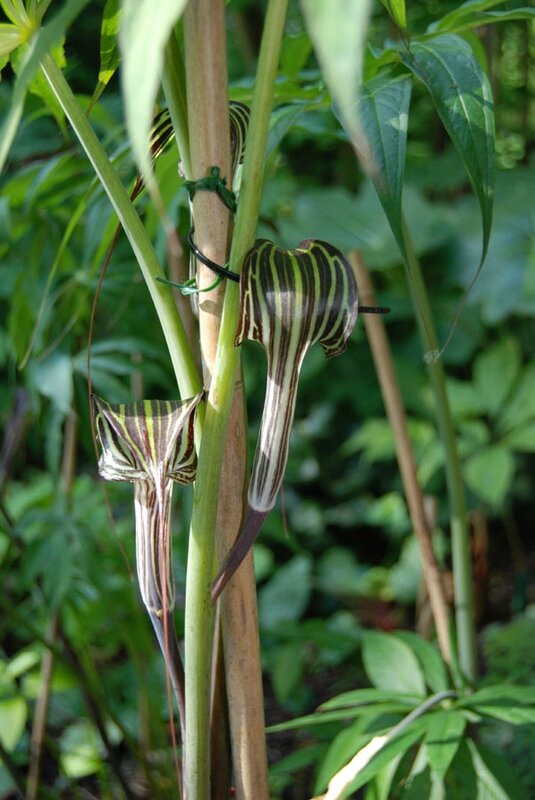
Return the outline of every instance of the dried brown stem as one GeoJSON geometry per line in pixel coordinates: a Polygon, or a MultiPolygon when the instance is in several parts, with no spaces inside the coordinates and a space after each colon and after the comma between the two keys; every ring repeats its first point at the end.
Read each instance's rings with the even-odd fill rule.
{"type": "MultiPolygon", "coordinates": [[[[451,664],[451,651],[449,635],[449,614],[443,587],[442,576],[433,551],[430,531],[426,517],[422,492],[418,481],[415,460],[408,432],[405,411],[394,368],[390,349],[382,319],[374,314],[363,318],[370,345],[388,418],[393,430],[398,463],[411,518],[421,551],[424,577],[435,624],[440,650],[445,661],[451,664]]],[[[362,258],[359,253],[353,252],[348,256],[356,274],[360,298],[363,304],[374,305],[375,301],[371,279],[362,258]]]]}

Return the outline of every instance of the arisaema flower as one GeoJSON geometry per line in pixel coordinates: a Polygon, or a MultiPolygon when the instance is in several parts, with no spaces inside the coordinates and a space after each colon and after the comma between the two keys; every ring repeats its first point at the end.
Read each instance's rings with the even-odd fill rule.
{"type": "Polygon", "coordinates": [[[258,240],[246,258],[240,281],[240,324],[234,343],[239,346],[246,338],[258,341],[266,350],[268,375],[264,407],[248,494],[248,505],[238,538],[215,581],[212,594],[213,600],[218,596],[251,547],[269,510],[273,507],[284,476],[301,366],[308,349],[318,341],[328,358],[342,353],[357,318],[358,308],[356,281],[350,264],[336,248],[325,242],[317,240],[305,240],[294,250],[283,250],[267,240],[258,240]]]}
{"type": "Polygon", "coordinates": [[[171,504],[174,481],[186,485],[194,480],[197,462],[194,444],[194,410],[203,396],[200,394],[181,403],[169,401],[147,400],[126,404],[112,405],[93,395],[96,433],[101,449],[99,464],[100,475],[107,480],[132,482],[134,486],[137,573],[141,596],[149,614],[168,667],[182,717],[183,713],[183,675],[173,622],[173,613],[175,593],[172,565],[172,539],[170,525],[171,504]]]}

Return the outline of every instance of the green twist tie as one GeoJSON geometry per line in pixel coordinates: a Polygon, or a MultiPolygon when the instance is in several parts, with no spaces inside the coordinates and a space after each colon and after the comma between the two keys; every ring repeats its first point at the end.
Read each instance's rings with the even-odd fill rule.
{"type": "Polygon", "coordinates": [[[194,181],[185,181],[184,185],[188,193],[190,200],[193,200],[194,196],[197,191],[214,191],[228,209],[234,214],[237,208],[236,194],[226,187],[226,179],[221,177],[220,168],[213,165],[208,176],[194,181]]]}
{"type": "Polygon", "coordinates": [[[222,282],[223,278],[218,276],[213,283],[202,289],[198,289],[195,278],[191,278],[181,284],[173,282],[167,279],[157,276],[156,281],[179,290],[183,296],[187,296],[213,290],[222,282]]]}

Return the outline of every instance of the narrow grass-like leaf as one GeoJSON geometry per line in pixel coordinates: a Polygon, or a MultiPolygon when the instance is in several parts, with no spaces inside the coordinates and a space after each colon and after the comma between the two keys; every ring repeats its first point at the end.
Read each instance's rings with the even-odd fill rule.
{"type": "Polygon", "coordinates": [[[480,205],[483,232],[482,254],[478,272],[481,268],[487,251],[491,227],[493,206],[495,161],[494,151],[495,147],[494,119],[492,91],[488,80],[469,44],[456,34],[448,34],[423,42],[416,42],[412,44],[408,55],[403,58],[404,62],[429,91],[440,117],[449,136],[462,159],[480,205]]]}
{"type": "Polygon", "coordinates": [[[317,240],[305,240],[294,250],[283,250],[267,240],[258,240],[247,256],[241,273],[240,290],[240,322],[235,342],[238,346],[246,339],[256,340],[265,348],[268,364],[267,388],[259,436],[248,493],[249,506],[240,535],[214,585],[213,598],[217,597],[254,542],[265,516],[273,506],[282,482],[287,461],[290,433],[294,414],[300,370],[307,351],[314,343],[319,342],[328,358],[342,353],[357,318],[358,304],[355,278],[351,266],[340,252],[328,243],[317,240]]]}
{"type": "Polygon", "coordinates": [[[358,105],[358,109],[362,130],[372,154],[371,177],[391,228],[405,261],[408,262],[403,232],[402,211],[402,196],[409,110],[412,82],[408,77],[392,78],[381,75],[362,85],[358,105]]]}
{"type": "Polygon", "coordinates": [[[374,688],[366,688],[364,689],[351,690],[328,700],[320,706],[320,710],[329,710],[342,707],[350,708],[355,706],[360,707],[367,704],[384,703],[405,703],[409,708],[415,706],[421,702],[421,695],[408,694],[393,690],[386,690],[374,688]]]}
{"type": "Polygon", "coordinates": [[[344,127],[350,138],[355,142],[359,133],[359,126],[356,100],[360,84],[368,21],[371,10],[371,0],[300,0],[307,29],[313,44],[324,77],[344,127]]]}
{"type": "Polygon", "coordinates": [[[89,0],[67,0],[67,2],[54,18],[35,35],[31,42],[23,64],[17,76],[13,86],[11,105],[0,132],[0,172],[2,171],[17,130],[23,110],[24,103],[29,86],[36,74],[43,58],[61,39],[72,22],[89,2],[89,0]]]}
{"type": "Polygon", "coordinates": [[[187,4],[187,0],[124,0],[119,40],[123,60],[122,79],[127,130],[132,144],[135,161],[145,182],[152,181],[152,173],[149,149],[149,139],[153,116],[164,60],[164,49],[176,23],[187,4]]]}
{"type": "Polygon", "coordinates": [[[120,25],[121,13],[120,0],[106,0],[101,24],[100,47],[100,64],[97,85],[90,102],[89,108],[91,108],[98,100],[118,68],[120,60],[118,45],[118,34],[120,25]]]}
{"type": "Polygon", "coordinates": [[[510,10],[492,11],[486,10],[503,3],[503,0],[482,0],[480,1],[464,3],[427,27],[428,34],[435,35],[439,33],[458,33],[476,27],[494,23],[518,19],[527,19],[535,16],[535,9],[527,7],[518,8],[510,10]]]}

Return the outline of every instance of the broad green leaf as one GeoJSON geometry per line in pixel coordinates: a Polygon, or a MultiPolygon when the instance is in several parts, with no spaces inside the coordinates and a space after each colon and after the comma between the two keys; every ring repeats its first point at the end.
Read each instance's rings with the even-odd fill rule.
{"type": "Polygon", "coordinates": [[[362,652],[364,667],[369,680],[379,689],[396,690],[402,693],[417,695],[421,697],[425,697],[425,684],[423,674],[417,659],[410,647],[404,642],[394,636],[379,632],[370,631],[364,634],[362,652]]]}
{"type": "Polygon", "coordinates": [[[492,220],[494,188],[494,119],[492,91],[488,80],[468,43],[456,34],[447,34],[425,42],[416,42],[411,45],[410,53],[403,58],[404,62],[428,89],[446,130],[463,161],[480,206],[482,221],[482,253],[478,271],[480,270],[487,252],[492,220]]]}
{"type": "Polygon", "coordinates": [[[59,740],[60,758],[62,769],[65,775],[71,778],[76,779],[91,775],[99,771],[102,765],[103,746],[99,735],[91,723],[86,720],[82,720],[69,726],[62,734],[59,740]]]}
{"type": "Polygon", "coordinates": [[[511,337],[502,339],[480,354],[475,361],[473,373],[475,387],[482,408],[492,416],[497,414],[511,391],[520,369],[520,351],[517,341],[511,337]]]}
{"type": "Polygon", "coordinates": [[[269,671],[274,691],[279,703],[284,704],[298,687],[302,678],[304,666],[303,648],[299,641],[292,641],[277,648],[273,656],[272,662],[269,671]]]}
{"type": "Polygon", "coordinates": [[[358,113],[355,101],[358,95],[361,78],[367,27],[372,3],[368,0],[300,0],[307,29],[313,44],[324,78],[346,131],[352,141],[356,141],[359,133],[358,113]]]}
{"type": "Polygon", "coordinates": [[[91,100],[89,108],[91,108],[98,100],[117,69],[120,61],[117,38],[120,26],[121,13],[120,0],[106,0],[102,18],[100,42],[100,65],[97,85],[91,100]]]}
{"type": "MultiPolygon", "coordinates": [[[[476,800],[524,800],[526,794],[514,775],[509,774],[505,782],[503,774],[495,774],[497,757],[493,754],[486,754],[484,758],[482,751],[478,748],[473,740],[467,738],[467,743],[472,759],[474,770],[477,776],[477,795],[476,800]]],[[[500,773],[504,771],[498,767],[500,773]]]]}
{"type": "Polygon", "coordinates": [[[458,701],[459,705],[476,708],[481,704],[486,704],[498,702],[503,704],[532,705],[535,707],[535,687],[501,684],[499,685],[487,686],[465,697],[458,701]]]}
{"type": "Polygon", "coordinates": [[[400,630],[396,631],[394,635],[409,646],[415,654],[422,668],[426,682],[433,692],[441,692],[450,688],[446,667],[437,649],[430,643],[411,631],[400,630]]]}
{"type": "Polygon", "coordinates": [[[494,508],[500,508],[509,490],[515,469],[514,458],[510,451],[501,445],[490,445],[467,458],[463,467],[463,474],[468,485],[475,494],[494,508]]]}
{"type": "Polygon", "coordinates": [[[259,592],[259,614],[262,625],[266,628],[273,628],[282,622],[300,619],[308,603],[312,587],[311,578],[311,560],[309,556],[299,555],[293,558],[277,571],[271,580],[259,592]]]}
{"type": "Polygon", "coordinates": [[[9,752],[13,751],[18,743],[24,731],[27,715],[27,706],[25,700],[19,696],[4,698],[0,700],[0,741],[3,747],[9,752]]]}
{"type": "Polygon", "coordinates": [[[43,361],[35,364],[33,372],[33,378],[35,386],[39,393],[50,399],[62,413],[68,414],[71,408],[73,395],[73,366],[71,358],[67,353],[55,352],[43,361]]]}
{"type": "Polygon", "coordinates": [[[425,743],[429,763],[433,771],[444,777],[456,753],[465,730],[466,720],[460,712],[453,710],[439,710],[430,714],[426,736],[425,743]]]}
{"type": "Polygon", "coordinates": [[[152,170],[149,144],[155,106],[163,67],[164,51],[175,24],[187,5],[187,0],[125,0],[123,4],[119,41],[122,58],[122,82],[125,106],[126,125],[132,145],[134,156],[139,169],[146,182],[151,182],[152,170]]]}
{"type": "Polygon", "coordinates": [[[305,31],[300,33],[286,36],[283,41],[281,51],[280,62],[283,73],[290,79],[296,79],[308,60],[312,49],[312,45],[309,37],[305,31]]]}
{"type": "Polygon", "coordinates": [[[405,0],[381,0],[386,9],[393,20],[402,30],[406,30],[407,24],[406,17],[405,0]]]}
{"type": "Polygon", "coordinates": [[[377,733],[365,732],[363,722],[359,721],[347,727],[334,737],[327,753],[317,772],[314,787],[315,794],[319,794],[326,788],[329,781],[362,747],[366,746],[377,733]]]}
{"type": "Polygon", "coordinates": [[[535,418],[534,420],[518,426],[505,435],[502,440],[508,449],[520,452],[535,452],[535,418]]]}
{"type": "Polygon", "coordinates": [[[347,786],[339,796],[340,800],[349,797],[361,787],[369,781],[381,770],[395,758],[401,754],[406,753],[409,749],[415,745],[425,732],[428,722],[424,716],[414,721],[406,731],[390,740],[385,743],[385,744],[370,761],[347,786]]]}
{"type": "Polygon", "coordinates": [[[535,418],[535,365],[531,364],[523,368],[521,376],[517,384],[514,388],[497,421],[498,426],[500,431],[507,431],[534,418],[535,418]]]}
{"type": "Polygon", "coordinates": [[[411,79],[406,77],[385,79],[382,74],[372,80],[362,85],[358,105],[358,111],[362,128],[372,155],[371,177],[391,228],[405,261],[408,261],[403,232],[402,213],[401,209],[409,108],[412,84],[411,79]]]}
{"type": "Polygon", "coordinates": [[[14,83],[12,94],[11,106],[0,131],[0,172],[2,172],[7,157],[17,130],[22,113],[26,95],[30,84],[36,74],[42,59],[62,38],[70,25],[88,3],[90,0],[68,0],[52,20],[41,29],[32,40],[23,63],[14,83]]]}

